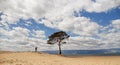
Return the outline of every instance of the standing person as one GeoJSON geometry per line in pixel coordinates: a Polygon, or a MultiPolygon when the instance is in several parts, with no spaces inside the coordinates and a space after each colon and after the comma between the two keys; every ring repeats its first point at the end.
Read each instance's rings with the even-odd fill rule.
{"type": "Polygon", "coordinates": [[[37,52],[37,48],[39,47],[35,47],[35,52],[37,52]]]}

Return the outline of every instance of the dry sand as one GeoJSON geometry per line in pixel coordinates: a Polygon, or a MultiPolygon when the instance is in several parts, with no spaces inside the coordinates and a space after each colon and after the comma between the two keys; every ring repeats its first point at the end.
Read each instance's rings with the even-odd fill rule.
{"type": "Polygon", "coordinates": [[[42,53],[28,52],[7,52],[1,51],[0,54],[0,65],[120,65],[120,56],[87,56],[71,57],[67,57],[58,55],[54,55],[42,53]]]}

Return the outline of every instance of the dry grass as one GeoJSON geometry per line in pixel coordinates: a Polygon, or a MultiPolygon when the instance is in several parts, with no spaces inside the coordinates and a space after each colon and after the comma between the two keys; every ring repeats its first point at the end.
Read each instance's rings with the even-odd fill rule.
{"type": "Polygon", "coordinates": [[[0,65],[120,65],[120,56],[87,56],[71,57],[66,57],[58,55],[53,55],[42,53],[26,52],[18,52],[20,53],[16,52],[12,53],[1,52],[0,55],[0,65]]]}

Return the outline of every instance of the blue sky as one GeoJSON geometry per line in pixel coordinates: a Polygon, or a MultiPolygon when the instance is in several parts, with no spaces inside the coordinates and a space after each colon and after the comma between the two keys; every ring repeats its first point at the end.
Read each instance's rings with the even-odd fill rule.
{"type": "Polygon", "coordinates": [[[47,44],[46,44],[48,37],[49,36],[53,33],[61,30],[66,32],[71,36],[67,42],[68,44],[62,46],[62,49],[65,50],[69,50],[96,49],[105,49],[116,48],[120,48],[120,22],[120,1],[118,0],[75,0],[77,1],[69,0],[65,0],[67,1],[61,0],[63,1],[55,0],[57,1],[52,0],[48,2],[48,0],[39,0],[33,1],[35,0],[29,0],[31,1],[26,0],[23,2],[20,0],[15,1],[15,0],[9,1],[11,0],[1,0],[0,3],[0,43],[0,49],[3,50],[19,51],[32,50],[36,46],[38,46],[40,51],[43,50],[57,50],[57,44],[52,46],[47,44]],[[72,47],[73,49],[70,48],[72,47]]]}
{"type": "Polygon", "coordinates": [[[120,8],[117,7],[117,8],[112,9],[107,12],[96,13],[94,12],[90,13],[85,11],[80,12],[82,17],[83,16],[84,16],[89,18],[93,21],[98,23],[99,25],[106,26],[110,24],[111,23],[111,19],[112,20],[120,19],[120,8]]]}

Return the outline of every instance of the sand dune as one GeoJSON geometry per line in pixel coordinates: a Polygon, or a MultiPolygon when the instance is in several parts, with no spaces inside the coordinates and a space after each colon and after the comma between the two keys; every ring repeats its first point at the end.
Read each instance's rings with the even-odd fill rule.
{"type": "Polygon", "coordinates": [[[120,65],[120,56],[87,56],[71,57],[67,57],[58,55],[54,55],[42,53],[28,52],[11,52],[7,53],[2,51],[1,53],[0,51],[0,65],[120,65]]]}

